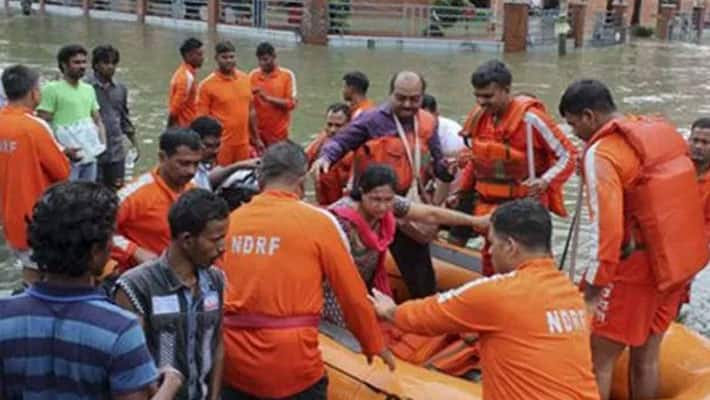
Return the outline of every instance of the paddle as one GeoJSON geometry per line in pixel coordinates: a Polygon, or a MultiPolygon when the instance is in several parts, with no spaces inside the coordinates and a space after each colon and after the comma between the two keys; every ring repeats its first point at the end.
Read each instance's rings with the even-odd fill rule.
{"type": "Polygon", "coordinates": [[[578,246],[579,220],[581,217],[581,209],[583,201],[583,193],[584,182],[580,179],[577,195],[574,214],[569,229],[566,241],[560,263],[559,270],[563,270],[570,244],[571,243],[572,247],[571,262],[569,274],[571,280],[574,281],[574,277],[576,273],[576,259],[578,246]]]}

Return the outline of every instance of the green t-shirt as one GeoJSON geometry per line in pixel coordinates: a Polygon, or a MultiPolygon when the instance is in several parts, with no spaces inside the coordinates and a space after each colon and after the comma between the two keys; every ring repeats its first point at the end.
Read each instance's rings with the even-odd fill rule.
{"type": "Polygon", "coordinates": [[[52,126],[55,130],[59,127],[75,124],[86,119],[90,119],[93,111],[98,111],[99,107],[96,97],[94,88],[90,85],[80,80],[77,86],[70,85],[67,81],[63,79],[47,83],[41,90],[41,101],[37,108],[39,110],[45,111],[52,114],[52,126]]]}
{"type": "Polygon", "coordinates": [[[77,86],[73,86],[64,80],[58,80],[46,84],[41,91],[41,100],[37,109],[52,114],[52,126],[56,139],[65,147],[80,149],[81,163],[93,162],[105,149],[105,145],[100,141],[97,127],[92,118],[92,113],[99,110],[99,107],[94,88],[83,81],[79,81],[77,86]]]}

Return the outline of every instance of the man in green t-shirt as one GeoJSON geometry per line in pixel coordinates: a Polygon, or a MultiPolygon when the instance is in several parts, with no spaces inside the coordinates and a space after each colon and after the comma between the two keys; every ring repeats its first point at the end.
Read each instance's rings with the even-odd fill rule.
{"type": "Polygon", "coordinates": [[[72,162],[70,180],[95,181],[97,173],[97,158],[105,149],[106,138],[105,131],[99,112],[99,107],[93,87],[81,80],[85,73],[87,65],[87,52],[81,45],[68,45],[61,48],[57,56],[58,66],[63,75],[62,79],[50,82],[43,87],[41,94],[41,101],[37,108],[38,115],[50,123],[53,129],[55,137],[64,148],[65,152],[72,162]]]}

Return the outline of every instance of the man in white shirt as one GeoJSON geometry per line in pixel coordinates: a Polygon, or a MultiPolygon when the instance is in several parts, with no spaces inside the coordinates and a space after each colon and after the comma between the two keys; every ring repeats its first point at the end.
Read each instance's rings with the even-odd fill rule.
{"type": "Polygon", "coordinates": [[[460,152],[466,148],[463,139],[459,134],[463,127],[457,122],[449,118],[443,117],[439,114],[436,98],[429,94],[425,94],[422,103],[422,108],[428,111],[437,117],[438,121],[438,132],[441,149],[444,158],[449,166],[449,170],[455,177],[453,181],[449,183],[442,182],[437,180],[436,185],[436,190],[434,196],[434,204],[442,204],[452,189],[458,187],[458,169],[456,165],[460,152]]]}

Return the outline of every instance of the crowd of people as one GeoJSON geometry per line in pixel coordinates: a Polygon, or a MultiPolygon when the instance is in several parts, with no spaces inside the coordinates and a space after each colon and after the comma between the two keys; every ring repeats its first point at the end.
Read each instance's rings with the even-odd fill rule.
{"type": "Polygon", "coordinates": [[[532,95],[512,94],[513,77],[504,63],[495,59],[477,67],[470,78],[476,102],[463,125],[439,115],[435,98],[427,93],[427,82],[415,71],[400,71],[391,77],[388,100],[378,105],[368,99],[369,77],[358,70],[343,75],[342,100],[327,107],[323,129],[305,149],[290,140],[291,113],[298,105],[295,73],[278,64],[275,48],[265,41],[255,49],[259,67],[248,73],[237,70],[235,45],[223,40],[214,47],[215,70],[198,84],[196,77],[205,60],[205,45],[190,37],[179,48],[182,59],[169,84],[166,128],[159,138],[157,166],[124,183],[126,148],[137,145],[124,85],[114,78],[120,51],[107,44],[91,51],[91,74],[86,74],[89,52],[78,44],[61,47],[56,58],[62,78],[40,87],[38,71],[23,65],[10,66],[1,75],[7,103],[0,106],[0,217],[7,245],[23,272],[24,291],[0,301],[0,399],[28,398],[205,399],[326,399],[329,380],[318,348],[319,325],[325,322],[351,331],[369,362],[377,356],[395,371],[398,358],[421,366],[426,362],[400,351],[403,343],[465,344],[457,355],[433,364],[440,371],[466,378],[473,368],[483,371],[483,394],[486,399],[552,398],[609,400],[614,364],[624,349],[630,348],[628,390],[632,399],[656,399],[659,385],[659,355],[663,336],[688,296],[693,276],[707,264],[710,221],[710,117],[696,120],[687,144],[672,123],[657,117],[623,115],[616,107],[610,90],[598,79],[572,82],[559,100],[559,114],[586,146],[577,150],[541,101],[532,95]],[[552,253],[550,212],[567,217],[561,188],[576,170],[583,178],[593,250],[579,288],[558,269],[552,253]],[[452,243],[463,244],[474,235],[483,235],[482,277],[439,294],[429,246],[444,226],[452,243]],[[384,263],[388,251],[396,262],[412,300],[396,305],[384,263]],[[315,204],[304,201],[306,180],[314,179],[315,204]],[[240,190],[236,202],[222,194],[231,187],[240,190]]]}

